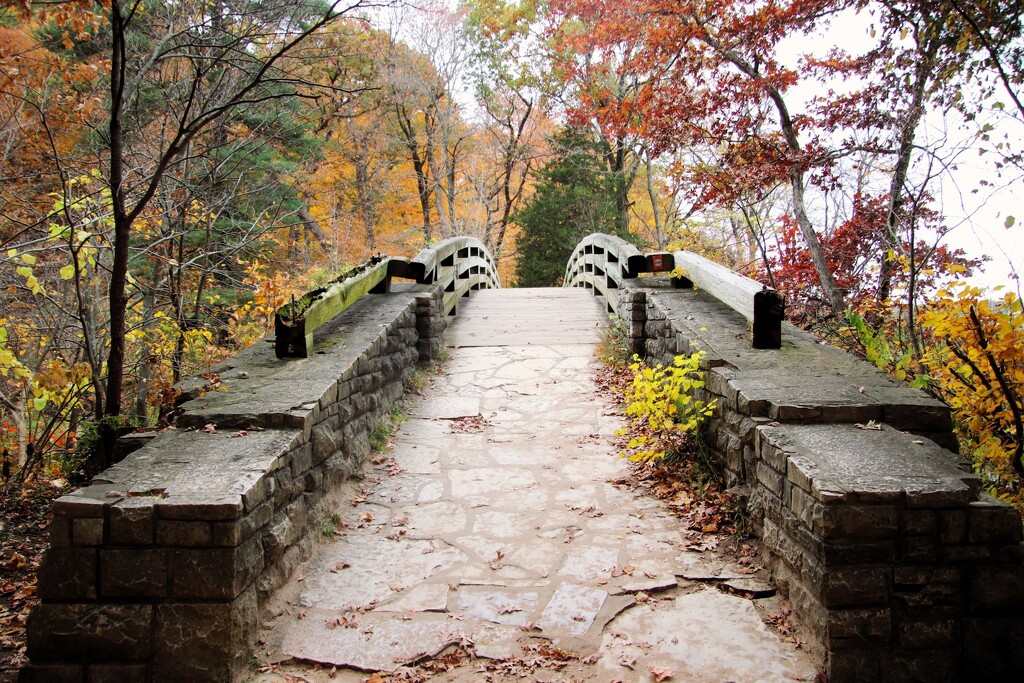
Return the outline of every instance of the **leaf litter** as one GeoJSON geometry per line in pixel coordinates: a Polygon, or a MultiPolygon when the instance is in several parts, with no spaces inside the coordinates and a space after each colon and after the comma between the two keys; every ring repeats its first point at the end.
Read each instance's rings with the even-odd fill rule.
{"type": "Polygon", "coordinates": [[[43,475],[19,485],[10,485],[0,488],[0,681],[16,680],[19,667],[27,663],[25,626],[28,615],[38,602],[36,590],[36,575],[49,541],[50,502],[64,493],[63,488],[43,475]]]}

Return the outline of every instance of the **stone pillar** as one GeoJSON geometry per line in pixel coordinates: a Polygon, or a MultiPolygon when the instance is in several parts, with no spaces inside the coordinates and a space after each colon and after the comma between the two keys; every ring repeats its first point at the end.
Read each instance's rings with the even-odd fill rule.
{"type": "Polygon", "coordinates": [[[647,317],[647,302],[646,293],[642,290],[627,286],[620,290],[618,309],[616,313],[624,326],[624,332],[631,352],[642,357],[645,353],[645,325],[647,317]]]}
{"type": "Polygon", "coordinates": [[[30,615],[27,641],[33,664],[23,672],[23,681],[80,680],[126,681],[163,680],[228,681],[238,677],[246,667],[245,654],[253,647],[257,626],[255,579],[263,567],[263,551],[258,538],[251,536],[242,541],[241,523],[246,519],[242,498],[186,502],[154,495],[126,496],[123,486],[105,484],[86,487],[54,501],[50,547],[38,574],[41,603],[30,615]]]}
{"type": "Polygon", "coordinates": [[[416,329],[419,335],[417,346],[419,354],[419,362],[432,362],[437,360],[444,345],[444,334],[448,324],[447,318],[443,311],[443,292],[440,286],[434,285],[429,291],[416,296],[416,329]]]}

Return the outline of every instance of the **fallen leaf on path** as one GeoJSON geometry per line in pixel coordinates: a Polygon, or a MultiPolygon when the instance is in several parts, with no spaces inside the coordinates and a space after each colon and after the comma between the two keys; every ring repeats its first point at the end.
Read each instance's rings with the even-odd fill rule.
{"type": "Polygon", "coordinates": [[[355,618],[347,615],[340,618],[339,624],[346,628],[357,628],[358,624],[355,618]]]}
{"type": "Polygon", "coordinates": [[[500,550],[496,552],[495,558],[488,565],[493,569],[491,570],[496,570],[500,568],[505,555],[503,551],[500,550]]]}
{"type": "Polygon", "coordinates": [[[660,683],[673,678],[674,673],[669,669],[662,667],[652,665],[648,665],[648,669],[656,683],[660,683]]]}

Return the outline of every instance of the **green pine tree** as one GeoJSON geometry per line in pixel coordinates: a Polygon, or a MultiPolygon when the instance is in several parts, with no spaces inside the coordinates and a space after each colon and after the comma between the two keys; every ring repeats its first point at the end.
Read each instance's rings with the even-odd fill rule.
{"type": "Polygon", "coordinates": [[[603,160],[606,151],[604,143],[598,142],[586,128],[567,127],[551,138],[557,150],[555,159],[538,172],[535,193],[515,218],[522,231],[518,241],[515,277],[519,287],[560,286],[566,264],[575,246],[583,237],[596,232],[617,234],[618,217],[615,201],[615,182],[603,160]]]}

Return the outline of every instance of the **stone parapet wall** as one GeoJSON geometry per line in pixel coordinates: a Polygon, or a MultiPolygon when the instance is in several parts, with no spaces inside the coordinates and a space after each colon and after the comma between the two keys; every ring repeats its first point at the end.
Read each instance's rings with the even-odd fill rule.
{"type": "Polygon", "coordinates": [[[1011,507],[980,493],[981,483],[957,454],[949,411],[942,403],[893,380],[872,366],[824,344],[797,328],[785,325],[781,350],[752,349],[746,320],[701,292],[673,289],[668,280],[650,278],[621,293],[619,312],[634,350],[652,362],[669,363],[677,354],[705,351],[705,398],[718,403],[706,438],[726,471],[727,480],[744,498],[777,583],[824,652],[824,668],[831,683],[918,681],[996,681],[1017,679],[1024,670],[1024,551],[1020,515],[1011,507]]]}
{"type": "Polygon", "coordinates": [[[306,359],[277,360],[269,343],[261,343],[214,369],[221,381],[217,388],[196,383],[186,393],[175,428],[161,434],[82,488],[54,502],[50,547],[39,574],[38,589],[41,600],[28,625],[30,666],[22,672],[23,681],[231,681],[244,673],[259,630],[259,606],[312,553],[312,531],[328,512],[331,495],[345,479],[359,473],[370,450],[369,433],[402,394],[404,383],[417,361],[436,358],[446,325],[439,286],[400,286],[391,294],[368,295],[316,333],[315,353],[306,359]]]}

